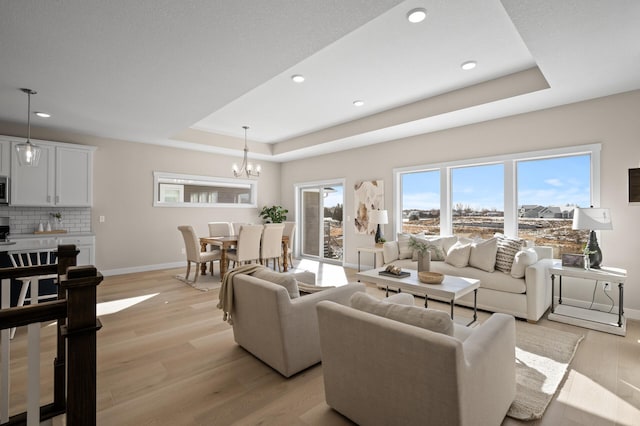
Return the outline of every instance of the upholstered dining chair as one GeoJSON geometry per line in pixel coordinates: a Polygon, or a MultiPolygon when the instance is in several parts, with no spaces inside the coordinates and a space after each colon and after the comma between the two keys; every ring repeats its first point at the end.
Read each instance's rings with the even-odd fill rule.
{"type": "Polygon", "coordinates": [[[284,226],[284,230],[283,235],[288,237],[287,249],[288,265],[293,268],[293,255],[294,241],[297,225],[296,227],[296,222],[287,221],[283,222],[284,226]]]}
{"type": "Polygon", "coordinates": [[[229,236],[233,234],[231,223],[227,222],[209,222],[208,224],[209,232],[209,236],[215,237],[220,236],[229,236]]]}
{"type": "Polygon", "coordinates": [[[247,223],[233,222],[232,221],[231,226],[232,235],[239,235],[240,228],[244,225],[250,225],[247,223]]]}
{"type": "Polygon", "coordinates": [[[281,271],[280,262],[280,257],[282,253],[282,238],[285,226],[283,223],[269,223],[264,225],[261,242],[260,251],[260,257],[261,263],[268,267],[269,267],[269,261],[273,259],[273,269],[275,269],[277,263],[278,271],[281,271]]]}
{"type": "Polygon", "coordinates": [[[214,274],[213,262],[217,260],[220,261],[221,255],[220,250],[214,250],[207,252],[202,252],[199,240],[192,226],[185,225],[183,226],[178,226],[178,230],[182,233],[185,245],[187,258],[187,269],[185,275],[185,279],[188,283],[190,274],[191,262],[196,263],[195,275],[192,283],[196,283],[199,275],[200,268],[200,264],[205,263],[210,263],[211,274],[214,274]]]}
{"type": "Polygon", "coordinates": [[[238,239],[236,248],[227,252],[227,259],[234,262],[235,265],[254,262],[259,264],[260,256],[260,243],[262,235],[263,225],[242,225],[239,230],[238,234],[238,239]]]}

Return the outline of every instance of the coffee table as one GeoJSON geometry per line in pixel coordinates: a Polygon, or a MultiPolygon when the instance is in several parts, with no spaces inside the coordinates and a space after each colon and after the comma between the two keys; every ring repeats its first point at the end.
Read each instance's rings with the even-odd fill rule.
{"type": "Polygon", "coordinates": [[[428,307],[428,297],[437,297],[450,300],[450,315],[453,320],[454,316],[454,306],[457,299],[472,292],[474,293],[474,307],[473,320],[466,325],[473,324],[477,319],[477,290],[480,285],[480,280],[469,278],[445,275],[442,284],[426,284],[419,281],[416,270],[407,269],[402,271],[411,273],[405,277],[393,277],[386,275],[380,275],[379,272],[386,269],[382,267],[356,273],[356,277],[360,280],[385,286],[387,297],[388,295],[389,287],[396,288],[400,291],[405,291],[425,297],[425,308],[428,307]]]}

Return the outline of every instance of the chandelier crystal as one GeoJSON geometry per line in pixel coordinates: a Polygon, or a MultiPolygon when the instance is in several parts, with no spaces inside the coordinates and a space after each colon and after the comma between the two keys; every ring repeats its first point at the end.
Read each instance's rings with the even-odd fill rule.
{"type": "Polygon", "coordinates": [[[16,147],[18,161],[21,166],[35,167],[38,166],[41,150],[38,146],[34,145],[30,142],[30,115],[31,117],[30,99],[31,95],[38,93],[30,89],[23,88],[20,90],[28,95],[28,131],[27,140],[25,143],[17,144],[16,147]]]}
{"type": "Polygon", "coordinates": [[[239,168],[237,164],[233,164],[232,170],[236,178],[241,177],[245,177],[249,178],[254,177],[260,177],[261,167],[259,164],[254,166],[254,165],[248,162],[247,134],[248,126],[243,126],[245,134],[245,140],[243,162],[239,168]]]}

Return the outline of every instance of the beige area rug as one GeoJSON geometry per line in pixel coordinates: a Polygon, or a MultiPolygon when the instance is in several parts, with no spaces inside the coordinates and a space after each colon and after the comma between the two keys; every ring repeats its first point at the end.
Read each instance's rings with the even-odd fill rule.
{"type": "Polygon", "coordinates": [[[519,420],[532,420],[541,418],[543,414],[566,374],[569,364],[573,358],[580,342],[584,336],[548,328],[516,320],[516,380],[517,386],[515,399],[506,415],[519,420]]]}
{"type": "Polygon", "coordinates": [[[198,290],[203,291],[218,290],[221,285],[221,280],[219,274],[211,275],[210,274],[204,275],[199,275],[196,283],[194,284],[192,281],[194,276],[193,269],[189,276],[190,280],[188,282],[185,278],[185,274],[179,274],[175,276],[175,278],[198,290]]]}

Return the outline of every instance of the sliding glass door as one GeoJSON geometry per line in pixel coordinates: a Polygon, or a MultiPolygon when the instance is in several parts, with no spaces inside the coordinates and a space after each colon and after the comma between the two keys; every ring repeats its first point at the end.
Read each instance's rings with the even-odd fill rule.
{"type": "Polygon", "coordinates": [[[300,250],[302,256],[341,263],[343,259],[343,210],[344,200],[343,183],[329,182],[328,183],[300,186],[298,190],[300,230],[300,250]]]}

